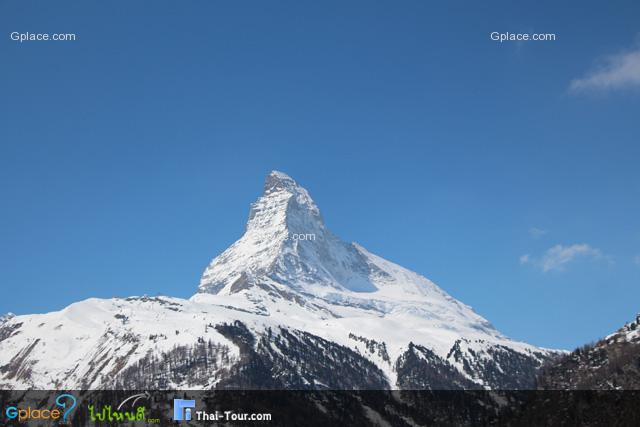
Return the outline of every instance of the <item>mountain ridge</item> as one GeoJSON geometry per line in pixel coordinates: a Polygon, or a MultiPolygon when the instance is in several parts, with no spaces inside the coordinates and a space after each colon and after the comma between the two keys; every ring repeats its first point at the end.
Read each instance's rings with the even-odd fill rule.
{"type": "Polygon", "coordinates": [[[539,389],[548,390],[636,390],[640,389],[640,312],[633,321],[627,323],[616,331],[593,343],[584,345],[569,353],[564,354],[544,365],[537,381],[539,389]]]}
{"type": "Polygon", "coordinates": [[[534,388],[537,369],[557,352],[508,339],[481,316],[423,276],[373,254],[356,243],[344,243],[325,226],[321,213],[306,189],[282,172],[273,171],[267,176],[262,195],[251,206],[244,235],[211,261],[203,273],[197,291],[189,300],[167,297],[94,298],[72,304],[61,311],[38,315],[16,316],[0,325],[0,386],[12,388],[79,388],[139,387],[150,384],[170,388],[211,388],[242,385],[248,388],[402,388],[406,389],[471,388],[534,388]],[[327,362],[340,372],[341,378],[332,377],[327,362]],[[166,366],[182,366],[181,372],[169,372],[166,366]],[[362,372],[369,372],[376,380],[368,383],[362,372]]]}

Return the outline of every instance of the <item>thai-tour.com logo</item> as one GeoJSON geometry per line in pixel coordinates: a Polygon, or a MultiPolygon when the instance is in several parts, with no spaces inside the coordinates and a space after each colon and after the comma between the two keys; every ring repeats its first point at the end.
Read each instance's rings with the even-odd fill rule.
{"type": "Polygon", "coordinates": [[[196,401],[187,399],[174,399],[173,404],[173,422],[190,421],[202,421],[219,423],[224,422],[255,421],[272,421],[271,413],[248,413],[228,410],[209,412],[202,410],[196,410],[196,401]]]}
{"type": "Polygon", "coordinates": [[[4,412],[7,419],[12,421],[25,422],[32,420],[63,423],[69,423],[71,415],[77,405],[77,400],[72,394],[65,393],[57,396],[55,400],[55,405],[51,408],[34,408],[31,406],[21,407],[23,406],[10,406],[6,407],[4,412]]]}
{"type": "Polygon", "coordinates": [[[195,400],[174,399],[174,403],[173,418],[174,421],[190,421],[192,418],[192,410],[195,409],[195,400]]]}

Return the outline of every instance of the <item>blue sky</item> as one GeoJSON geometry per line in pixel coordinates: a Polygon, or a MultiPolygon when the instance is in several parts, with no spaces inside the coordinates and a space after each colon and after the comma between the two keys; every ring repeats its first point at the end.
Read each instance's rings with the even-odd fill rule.
{"type": "Polygon", "coordinates": [[[0,106],[0,281],[3,291],[0,312],[30,313],[56,310],[83,298],[159,294],[190,297],[207,262],[241,235],[250,204],[260,193],[265,175],[272,169],[285,171],[310,190],[331,229],[340,236],[429,277],[454,296],[468,304],[510,336],[541,346],[571,348],[611,332],[640,312],[640,114],[639,3],[601,3],[428,2],[172,2],[28,2],[9,0],[0,3],[2,102],[0,106]],[[15,42],[8,36],[12,32],[76,32],[75,42],[15,42]],[[494,42],[490,32],[556,33],[553,42],[494,42]]]}

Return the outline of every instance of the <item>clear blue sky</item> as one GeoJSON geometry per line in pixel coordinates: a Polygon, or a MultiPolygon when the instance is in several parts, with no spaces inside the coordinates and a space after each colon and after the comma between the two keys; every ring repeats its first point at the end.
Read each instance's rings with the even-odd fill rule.
{"type": "Polygon", "coordinates": [[[265,175],[272,169],[284,170],[310,190],[334,233],[425,275],[477,311],[510,336],[542,346],[570,348],[612,332],[640,310],[640,217],[640,92],[632,76],[617,75],[615,68],[638,48],[640,5],[636,2],[534,2],[439,2],[195,1],[117,2],[79,1],[33,2],[6,0],[0,3],[0,94],[0,282],[3,292],[0,311],[22,314],[56,310],[83,298],[157,294],[190,297],[207,262],[241,235],[250,204],[260,193],[265,175]],[[77,41],[16,43],[8,37],[10,32],[76,32],[77,41]],[[494,42],[488,36],[493,31],[557,33],[556,42],[494,42]]]}

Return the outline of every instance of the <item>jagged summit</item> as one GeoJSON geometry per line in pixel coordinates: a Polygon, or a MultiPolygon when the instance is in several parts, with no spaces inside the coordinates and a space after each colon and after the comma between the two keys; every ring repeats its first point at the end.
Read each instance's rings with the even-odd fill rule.
{"type": "Polygon", "coordinates": [[[277,170],[272,170],[267,176],[265,182],[264,189],[264,193],[268,193],[272,191],[283,190],[287,190],[293,192],[305,190],[297,184],[295,180],[285,173],[277,170]]]}
{"type": "Polygon", "coordinates": [[[282,232],[294,233],[313,232],[315,228],[324,228],[324,222],[318,208],[306,189],[297,184],[291,177],[282,172],[273,171],[265,178],[264,190],[262,196],[252,204],[246,229],[253,229],[277,228],[282,232]]]}
{"type": "Polygon", "coordinates": [[[249,283],[272,280],[296,289],[304,288],[308,292],[312,292],[310,288],[345,289],[356,291],[372,291],[377,289],[371,280],[371,275],[385,275],[381,270],[367,260],[362,249],[355,245],[343,242],[326,228],[319,209],[307,191],[286,174],[278,171],[273,171],[266,178],[263,194],[251,205],[249,217],[244,235],[224,252],[209,264],[202,276],[199,288],[199,293],[232,293],[243,288],[249,283]],[[232,286],[240,280],[245,286],[232,286]]]}

